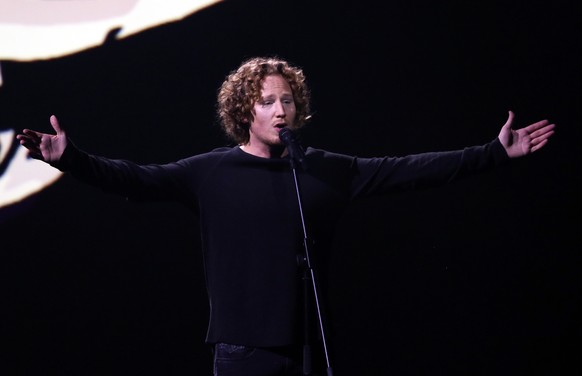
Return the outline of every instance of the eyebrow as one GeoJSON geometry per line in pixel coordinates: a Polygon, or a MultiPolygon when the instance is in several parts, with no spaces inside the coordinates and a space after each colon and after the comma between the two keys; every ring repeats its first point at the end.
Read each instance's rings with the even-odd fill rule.
{"type": "MultiPolygon", "coordinates": [[[[277,97],[277,95],[275,94],[270,94],[268,95],[261,95],[261,99],[272,99],[277,97]]],[[[293,94],[291,93],[285,93],[281,95],[281,98],[293,98],[293,94]]]]}

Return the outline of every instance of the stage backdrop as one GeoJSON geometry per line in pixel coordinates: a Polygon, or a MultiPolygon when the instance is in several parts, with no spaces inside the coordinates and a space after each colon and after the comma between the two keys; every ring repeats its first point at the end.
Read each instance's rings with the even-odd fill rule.
{"type": "MultiPolygon", "coordinates": [[[[330,281],[331,362],[336,375],[564,375],[579,367],[580,319],[580,122],[580,27],[571,2],[463,2],[397,1],[318,4],[314,2],[230,1],[213,3],[157,26],[150,23],[128,36],[113,23],[100,42],[53,57],[23,58],[0,56],[0,276],[0,336],[4,349],[0,353],[0,373],[7,375],[211,375],[211,351],[204,343],[208,314],[197,218],[184,208],[171,204],[135,204],[88,186],[26,157],[25,151],[14,142],[14,134],[26,127],[52,133],[48,117],[55,113],[76,145],[91,153],[143,162],[167,162],[228,144],[217,126],[214,109],[217,90],[227,73],[249,56],[278,55],[303,67],[313,92],[314,118],[302,135],[307,145],[365,157],[454,149],[493,140],[512,109],[519,127],[547,117],[559,127],[547,149],[495,171],[438,189],[403,193],[354,204],[343,217],[335,240],[330,281]]],[[[2,27],[14,23],[4,12],[2,27]]],[[[85,30],[70,28],[70,38],[85,30]]]]}

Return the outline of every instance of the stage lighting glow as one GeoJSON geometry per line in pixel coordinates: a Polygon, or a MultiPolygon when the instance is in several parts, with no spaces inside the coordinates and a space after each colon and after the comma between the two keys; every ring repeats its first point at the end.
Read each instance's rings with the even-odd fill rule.
{"type": "MultiPolygon", "coordinates": [[[[14,61],[25,62],[58,58],[100,46],[110,32],[116,30],[115,38],[120,39],[165,24],[178,21],[202,9],[223,0],[32,0],[0,1],[0,61],[14,61]]],[[[9,129],[0,132],[0,208],[22,200],[55,182],[63,173],[40,161],[29,158],[26,149],[17,143],[14,130],[9,129]]],[[[0,90],[4,80],[0,66],[0,90]]]]}
{"type": "Polygon", "coordinates": [[[203,8],[219,2],[219,0],[117,0],[113,1],[97,0],[19,0],[0,2],[0,60],[28,61],[53,58],[70,54],[102,44],[107,34],[112,30],[120,28],[117,38],[123,38],[166,23],[177,21],[203,8]]]}

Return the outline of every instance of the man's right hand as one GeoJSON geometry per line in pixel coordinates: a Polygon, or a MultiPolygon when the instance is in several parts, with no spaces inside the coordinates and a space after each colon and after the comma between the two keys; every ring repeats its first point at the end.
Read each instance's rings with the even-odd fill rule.
{"type": "Polygon", "coordinates": [[[56,133],[55,135],[47,134],[28,129],[24,129],[22,133],[16,136],[22,146],[28,149],[31,157],[37,159],[50,163],[58,162],[62,155],[68,143],[67,137],[65,132],[60,126],[58,120],[55,115],[51,115],[50,122],[56,133]]]}

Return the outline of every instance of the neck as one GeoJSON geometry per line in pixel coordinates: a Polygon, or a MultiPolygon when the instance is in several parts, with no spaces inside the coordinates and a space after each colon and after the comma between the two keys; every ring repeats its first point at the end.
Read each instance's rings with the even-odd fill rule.
{"type": "Polygon", "coordinates": [[[241,150],[245,151],[245,152],[258,157],[265,158],[281,158],[287,155],[287,149],[282,145],[273,145],[269,146],[265,145],[262,147],[256,147],[248,143],[246,144],[241,144],[240,146],[241,150]]]}

